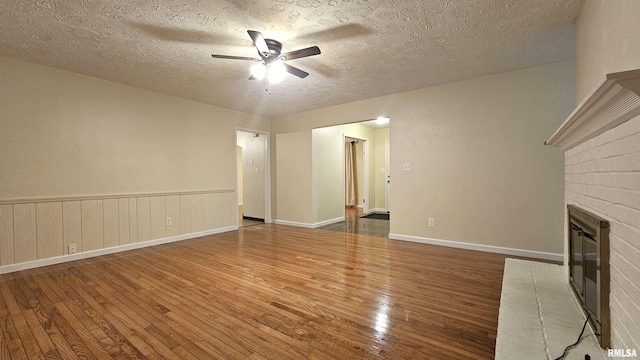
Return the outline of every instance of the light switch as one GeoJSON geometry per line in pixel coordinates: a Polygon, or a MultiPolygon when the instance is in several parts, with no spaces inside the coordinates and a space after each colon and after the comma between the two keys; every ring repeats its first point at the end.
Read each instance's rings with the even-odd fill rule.
{"type": "Polygon", "coordinates": [[[410,163],[403,163],[403,171],[411,171],[412,169],[412,164],[410,163]]]}
{"type": "Polygon", "coordinates": [[[258,174],[259,172],[259,170],[256,166],[255,171],[255,173],[258,174]]]}

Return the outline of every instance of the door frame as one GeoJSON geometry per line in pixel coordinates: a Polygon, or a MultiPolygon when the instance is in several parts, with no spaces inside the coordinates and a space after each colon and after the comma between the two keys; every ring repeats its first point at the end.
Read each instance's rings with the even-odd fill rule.
{"type": "Polygon", "coordinates": [[[391,188],[390,183],[390,139],[386,139],[385,142],[385,210],[390,214],[390,192],[391,188]]]}
{"type": "MultiPolygon", "coordinates": [[[[264,179],[264,207],[265,205],[264,213],[265,217],[263,222],[268,223],[272,223],[271,212],[271,197],[270,152],[271,147],[270,140],[270,133],[266,131],[243,127],[236,126],[234,134],[235,141],[234,142],[234,163],[236,183],[235,188],[236,194],[235,198],[236,208],[239,206],[238,197],[239,186],[238,181],[237,154],[236,150],[238,138],[238,131],[253,133],[264,135],[266,139],[264,153],[264,169],[263,173],[264,179]]],[[[239,226],[241,219],[237,217],[237,225],[239,226]]]]}

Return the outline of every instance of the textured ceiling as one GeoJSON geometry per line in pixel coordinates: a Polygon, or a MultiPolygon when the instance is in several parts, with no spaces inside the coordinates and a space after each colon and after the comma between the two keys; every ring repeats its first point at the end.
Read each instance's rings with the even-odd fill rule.
{"type": "Polygon", "coordinates": [[[37,0],[1,0],[0,8],[0,55],[24,60],[232,109],[271,117],[318,108],[495,73],[573,58],[575,54],[575,23],[582,5],[582,0],[293,0],[184,0],[180,1],[140,0],[37,0]],[[288,75],[282,83],[273,86],[271,95],[265,92],[263,81],[248,81],[250,62],[210,58],[212,53],[230,55],[258,57],[246,29],[256,30],[283,43],[283,52],[318,45],[322,51],[322,55],[292,60],[288,63],[311,73],[305,80],[288,75]]]}

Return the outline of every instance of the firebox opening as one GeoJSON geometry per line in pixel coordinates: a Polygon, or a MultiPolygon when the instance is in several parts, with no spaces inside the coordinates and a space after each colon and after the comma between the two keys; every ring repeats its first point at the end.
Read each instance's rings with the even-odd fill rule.
{"type": "Polygon", "coordinates": [[[609,235],[610,225],[608,221],[575,206],[568,204],[569,273],[571,287],[584,312],[590,316],[590,322],[598,338],[599,343],[602,348],[610,348],[610,322],[609,299],[610,284],[609,263],[609,235]]]}

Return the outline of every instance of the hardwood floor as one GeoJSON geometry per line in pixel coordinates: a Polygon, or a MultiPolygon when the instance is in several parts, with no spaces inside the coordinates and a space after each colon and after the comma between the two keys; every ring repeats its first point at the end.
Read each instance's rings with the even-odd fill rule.
{"type": "Polygon", "coordinates": [[[82,358],[265,359],[493,359],[503,267],[505,256],[391,240],[377,237],[274,225],[258,225],[227,233],[36,269],[0,275],[0,359],[82,358]]]}
{"type": "Polygon", "coordinates": [[[358,207],[352,206],[345,206],[345,218],[347,219],[355,217],[359,217],[359,216],[363,215],[363,209],[358,207]]]}

